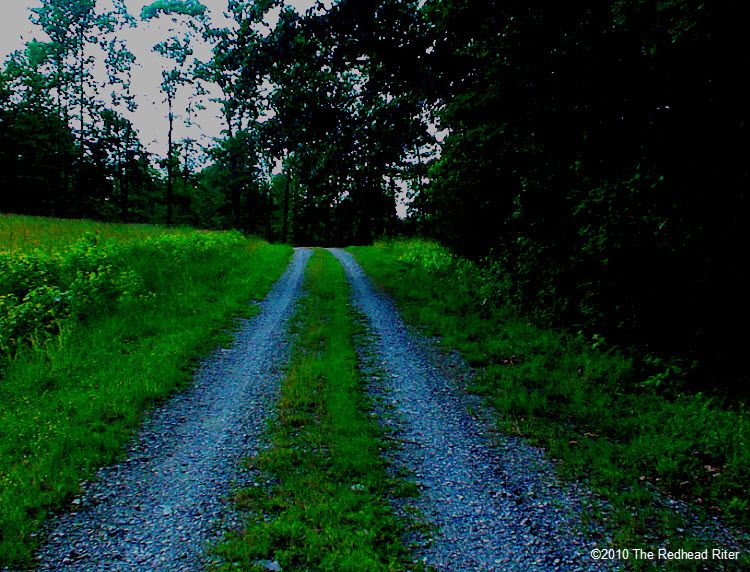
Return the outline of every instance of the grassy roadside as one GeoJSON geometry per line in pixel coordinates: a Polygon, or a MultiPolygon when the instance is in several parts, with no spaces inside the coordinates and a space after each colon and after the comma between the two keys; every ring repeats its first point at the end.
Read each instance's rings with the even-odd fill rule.
{"type": "MultiPolygon", "coordinates": [[[[73,309],[86,296],[85,313],[50,321],[54,334],[33,333],[22,340],[2,365],[0,381],[0,566],[29,566],[40,526],[50,511],[63,509],[79,491],[80,480],[91,477],[97,468],[114,460],[140,421],[144,409],[188,383],[197,359],[215,346],[235,316],[248,316],[256,311],[247,301],[263,298],[288,263],[292,249],[230,235],[181,231],[178,238],[165,234],[152,243],[135,240],[126,247],[97,250],[97,270],[80,273],[74,281],[94,284],[91,288],[76,287],[62,292],[66,296],[81,293],[81,300],[71,302],[73,309]],[[128,287],[138,287],[137,297],[121,291],[118,300],[108,298],[100,287],[109,275],[129,277],[128,287]]],[[[39,287],[60,293],[49,284],[57,278],[56,259],[45,260],[47,274],[29,273],[29,278],[44,283],[39,287]]],[[[88,254],[99,248],[99,244],[85,250],[88,254]]],[[[127,235],[126,224],[118,231],[127,235]]],[[[25,298],[24,304],[36,308],[25,298]]],[[[19,314],[10,315],[18,322],[19,314]]]]}
{"type": "MultiPolygon", "coordinates": [[[[500,423],[505,431],[526,436],[546,448],[566,477],[585,478],[611,505],[606,525],[612,529],[616,546],[626,548],[658,547],[666,543],[672,548],[696,549],[702,543],[687,532],[680,516],[667,505],[656,502],[655,490],[688,500],[747,528],[750,519],[746,494],[750,481],[750,450],[745,440],[746,414],[742,408],[731,409],[704,395],[672,395],[659,393],[648,380],[637,380],[629,358],[604,346],[599,339],[589,340],[563,332],[543,329],[505,309],[482,304],[477,292],[489,285],[477,283],[455,262],[431,245],[412,240],[351,249],[370,277],[393,295],[408,321],[425,329],[428,334],[441,336],[448,347],[457,348],[480,371],[475,388],[500,412],[500,423]]],[[[675,563],[676,569],[691,569],[682,562],[675,563]]],[[[722,548],[710,541],[708,548],[722,548]]]]}
{"type": "Polygon", "coordinates": [[[243,533],[230,539],[217,549],[226,564],[223,569],[264,570],[268,563],[276,561],[283,570],[322,570],[351,571],[398,570],[406,568],[406,552],[400,540],[401,527],[385,500],[392,490],[380,452],[383,445],[378,427],[368,414],[368,402],[359,378],[353,339],[355,328],[349,306],[348,286],[341,266],[327,251],[317,251],[309,262],[305,286],[308,294],[299,313],[298,345],[283,384],[278,417],[271,430],[271,446],[251,462],[261,470],[261,484],[239,494],[239,506],[247,512],[250,519],[243,533]]]}
{"type": "Polygon", "coordinates": [[[50,254],[68,247],[87,233],[96,233],[100,238],[126,242],[137,241],[164,234],[188,234],[195,231],[188,228],[169,229],[164,226],[141,224],[131,224],[109,223],[87,220],[4,214],[0,213],[0,250],[15,252],[27,252],[37,249],[50,254]]]}

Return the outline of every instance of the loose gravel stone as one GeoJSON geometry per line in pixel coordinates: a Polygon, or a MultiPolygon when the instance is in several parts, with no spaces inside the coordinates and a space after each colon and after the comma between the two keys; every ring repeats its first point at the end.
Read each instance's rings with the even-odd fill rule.
{"type": "Polygon", "coordinates": [[[216,351],[196,372],[193,385],[153,412],[130,447],[127,460],[100,471],[97,480],[84,486],[84,494],[73,502],[72,511],[52,520],[47,528],[47,541],[38,554],[39,570],[132,571],[198,571],[207,565],[206,547],[227,529],[239,527],[238,517],[232,510],[228,497],[233,483],[248,483],[252,475],[241,464],[241,458],[257,453],[261,436],[278,395],[284,366],[289,356],[286,327],[301,288],[304,268],[311,253],[306,249],[297,249],[291,264],[261,305],[261,313],[243,322],[230,349],[216,351]]]}
{"type": "Polygon", "coordinates": [[[552,465],[540,450],[520,439],[494,434],[492,442],[487,435],[488,417],[480,401],[457,389],[454,376],[460,366],[445,359],[428,340],[408,331],[392,302],[384,295],[375,290],[351,255],[338,249],[330,249],[344,267],[351,285],[354,305],[366,317],[372,336],[372,349],[379,360],[378,369],[385,373],[381,398],[390,404],[395,414],[400,446],[395,453],[396,461],[413,474],[422,492],[415,504],[436,528],[431,539],[419,549],[418,559],[435,569],[454,572],[498,570],[598,570],[615,568],[616,564],[593,561],[588,554],[591,549],[611,546],[607,538],[600,537],[595,541],[589,532],[599,535],[602,531],[585,531],[580,516],[587,493],[577,485],[563,485],[557,479],[552,465]],[[478,419],[468,413],[468,407],[481,414],[478,419]]]}

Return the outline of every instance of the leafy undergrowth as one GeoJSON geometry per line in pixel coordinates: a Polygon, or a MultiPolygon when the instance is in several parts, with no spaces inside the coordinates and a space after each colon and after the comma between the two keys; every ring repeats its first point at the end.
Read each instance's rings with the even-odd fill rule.
{"type": "Polygon", "coordinates": [[[448,347],[457,348],[479,372],[475,387],[500,412],[500,423],[507,432],[526,436],[546,448],[552,457],[561,460],[560,469],[566,476],[584,478],[612,505],[607,517],[618,547],[659,546],[658,542],[670,541],[672,548],[700,546],[700,541],[686,533],[680,516],[657,501],[659,491],[687,500],[746,528],[750,522],[750,510],[746,493],[750,486],[750,449],[746,440],[747,414],[742,406],[727,407],[718,400],[702,394],[660,393],[653,379],[640,380],[629,358],[605,346],[603,340],[537,327],[491,298],[499,277],[488,270],[454,256],[435,244],[418,241],[398,241],[350,249],[373,280],[393,295],[408,321],[425,329],[428,334],[441,336],[448,347]]]}
{"type": "MultiPolygon", "coordinates": [[[[79,492],[80,482],[122,454],[122,446],[136,428],[146,408],[188,383],[197,359],[216,345],[234,316],[248,316],[256,310],[247,302],[263,298],[288,263],[292,249],[245,239],[237,233],[210,233],[184,230],[174,234],[162,231],[146,238],[137,230],[135,240],[103,240],[93,234],[50,255],[43,252],[0,253],[0,338],[3,344],[0,353],[0,566],[27,566],[31,562],[40,526],[50,511],[64,510],[71,498],[79,492]]],[[[127,237],[127,225],[118,225],[117,233],[127,237]]]]}
{"type": "Polygon", "coordinates": [[[379,428],[368,414],[369,405],[357,370],[357,358],[353,344],[354,325],[348,302],[348,288],[342,268],[328,252],[316,251],[309,264],[306,279],[307,296],[301,303],[298,344],[282,386],[278,418],[271,428],[271,446],[251,462],[262,472],[257,486],[243,491],[238,496],[239,507],[247,512],[249,520],[244,531],[230,538],[217,550],[225,564],[221,569],[266,570],[275,562],[284,570],[322,570],[351,571],[398,570],[409,568],[406,551],[400,540],[403,529],[385,501],[395,485],[387,477],[380,451],[383,444],[379,428]]]}

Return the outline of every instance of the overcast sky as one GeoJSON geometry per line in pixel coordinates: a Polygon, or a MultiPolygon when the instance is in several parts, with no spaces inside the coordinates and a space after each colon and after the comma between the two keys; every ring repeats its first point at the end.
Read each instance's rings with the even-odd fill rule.
{"type": "MultiPolygon", "coordinates": [[[[142,8],[154,0],[126,0],[129,11],[138,21],[138,27],[122,34],[128,42],[129,49],[136,55],[136,66],[133,72],[133,91],[137,96],[138,110],[131,118],[140,133],[142,142],[153,152],[162,155],[166,155],[166,106],[162,101],[160,90],[162,62],[161,57],[151,51],[152,46],[165,38],[168,18],[145,23],[139,20],[142,8]]],[[[0,59],[4,62],[8,54],[20,48],[31,38],[47,39],[29,20],[29,8],[41,6],[41,0],[0,0],[0,59]]],[[[219,135],[222,125],[217,117],[218,107],[207,102],[207,109],[200,113],[197,124],[191,128],[179,126],[176,134],[177,138],[189,136],[207,143],[211,138],[219,135]]],[[[223,14],[227,8],[227,0],[201,0],[209,9],[210,16],[214,24],[220,25],[225,21],[223,14]]],[[[300,11],[304,11],[313,4],[315,0],[287,0],[300,11]]],[[[199,57],[208,59],[209,49],[197,50],[199,57]]],[[[109,4],[109,0],[99,0],[98,5],[104,8],[109,4]]],[[[184,107],[184,101],[177,104],[184,107]]]]}

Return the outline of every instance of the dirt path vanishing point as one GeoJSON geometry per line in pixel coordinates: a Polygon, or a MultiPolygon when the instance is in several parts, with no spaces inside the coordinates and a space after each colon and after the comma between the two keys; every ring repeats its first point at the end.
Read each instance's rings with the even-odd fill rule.
{"type": "Polygon", "coordinates": [[[244,322],[230,349],[217,351],[198,371],[193,386],[170,400],[150,416],[124,462],[100,471],[98,480],[90,486],[81,499],[78,509],[51,522],[46,531],[48,540],[38,554],[41,570],[62,570],[197,571],[205,566],[204,548],[235,522],[228,497],[233,481],[250,477],[240,466],[241,459],[254,453],[278,394],[283,368],[289,356],[286,326],[301,288],[304,269],[310,254],[309,250],[297,249],[290,265],[263,302],[260,314],[244,322]]]}
{"type": "Polygon", "coordinates": [[[396,462],[412,471],[421,490],[417,505],[437,529],[431,543],[423,547],[419,556],[427,565],[450,572],[500,570],[599,570],[607,567],[589,558],[590,548],[607,546],[606,541],[594,543],[583,534],[580,519],[582,491],[559,483],[550,464],[539,449],[530,446],[521,439],[497,436],[494,444],[483,434],[482,424],[467,413],[467,404],[481,410],[481,404],[457,390],[443,368],[439,367],[440,354],[429,341],[408,331],[391,301],[375,289],[351,255],[338,249],[330,249],[344,267],[352,288],[352,298],[356,308],[366,317],[373,342],[371,350],[384,377],[383,395],[398,419],[398,437],[404,445],[396,454],[396,462]]]}

